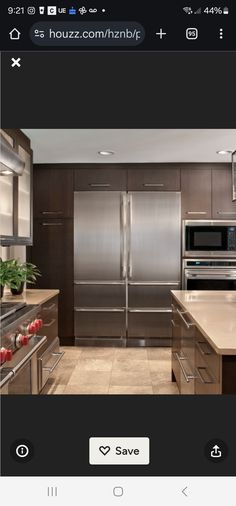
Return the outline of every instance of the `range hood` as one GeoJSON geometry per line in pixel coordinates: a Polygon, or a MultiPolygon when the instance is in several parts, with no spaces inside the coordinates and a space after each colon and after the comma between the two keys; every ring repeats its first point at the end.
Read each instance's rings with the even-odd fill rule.
{"type": "Polygon", "coordinates": [[[19,176],[22,175],[25,166],[25,162],[20,157],[14,150],[12,147],[2,135],[0,135],[0,175],[6,175],[11,174],[19,176]]]}

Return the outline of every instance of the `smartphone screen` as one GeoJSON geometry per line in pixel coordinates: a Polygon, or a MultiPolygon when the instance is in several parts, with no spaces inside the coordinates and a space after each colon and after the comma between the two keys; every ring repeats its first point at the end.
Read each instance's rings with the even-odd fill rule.
{"type": "Polygon", "coordinates": [[[235,92],[236,74],[236,3],[219,4],[172,2],[123,2],[58,0],[55,6],[33,1],[4,0],[1,4],[1,66],[0,271],[1,299],[0,389],[1,397],[1,497],[25,505],[139,506],[188,502],[192,506],[211,501],[216,505],[233,504],[235,495],[236,443],[236,152],[235,92]]]}

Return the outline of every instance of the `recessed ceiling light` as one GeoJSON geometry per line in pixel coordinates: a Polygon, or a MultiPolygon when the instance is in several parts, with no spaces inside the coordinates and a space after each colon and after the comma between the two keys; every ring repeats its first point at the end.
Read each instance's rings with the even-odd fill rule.
{"type": "Polygon", "coordinates": [[[101,151],[99,151],[98,154],[102,156],[111,156],[115,154],[113,151],[103,150],[101,151]]]}
{"type": "Polygon", "coordinates": [[[226,155],[231,154],[235,151],[233,150],[221,150],[216,152],[218,153],[216,154],[222,155],[226,155]]]}
{"type": "Polygon", "coordinates": [[[10,175],[14,173],[10,170],[2,170],[1,173],[3,175],[10,175]]]}

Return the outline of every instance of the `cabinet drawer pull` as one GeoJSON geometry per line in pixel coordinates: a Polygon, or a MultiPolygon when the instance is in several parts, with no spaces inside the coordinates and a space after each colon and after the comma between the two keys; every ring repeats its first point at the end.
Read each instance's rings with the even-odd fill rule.
{"type": "Polygon", "coordinates": [[[214,382],[210,375],[207,371],[207,368],[205,367],[197,367],[197,369],[200,379],[203,384],[214,384],[214,382]],[[210,379],[209,380],[205,380],[203,376],[203,373],[206,373],[210,379]]]}
{"type": "Polygon", "coordinates": [[[55,307],[56,309],[56,305],[57,304],[53,303],[49,306],[43,307],[42,310],[45,311],[50,311],[54,309],[55,307]]]}
{"type": "Polygon", "coordinates": [[[62,215],[64,213],[61,211],[42,211],[42,214],[45,215],[60,215],[58,214],[62,215]]]}
{"type": "Polygon", "coordinates": [[[186,361],[186,358],[180,357],[179,356],[177,352],[173,354],[176,358],[180,366],[182,372],[187,383],[188,383],[196,378],[197,377],[191,374],[190,376],[185,370],[184,367],[183,362],[186,361]]]}
{"type": "Polygon", "coordinates": [[[220,215],[236,215],[236,212],[232,211],[231,212],[217,211],[217,214],[220,215]]]}
{"type": "Polygon", "coordinates": [[[196,342],[197,347],[202,355],[204,356],[207,355],[211,355],[212,353],[209,346],[208,347],[207,343],[201,342],[196,342]],[[202,346],[206,346],[206,351],[204,350],[202,346]]]}
{"type": "Polygon", "coordinates": [[[143,186],[146,187],[163,187],[166,186],[162,183],[144,183],[143,186]]]}
{"type": "Polygon", "coordinates": [[[44,327],[51,327],[56,321],[55,317],[54,319],[51,319],[48,323],[44,323],[43,326],[44,327]]]}
{"type": "Polygon", "coordinates": [[[65,353],[66,352],[61,352],[59,353],[52,353],[52,356],[58,356],[58,358],[52,367],[43,367],[43,370],[47,371],[50,375],[54,370],[65,353]]]}
{"type": "Polygon", "coordinates": [[[100,183],[102,184],[98,183],[90,183],[89,186],[92,187],[109,187],[112,185],[108,183],[100,183]]]}
{"type": "Polygon", "coordinates": [[[173,327],[177,328],[178,326],[178,324],[177,326],[173,319],[171,319],[171,323],[173,327]]]}
{"type": "Polygon", "coordinates": [[[181,312],[177,307],[177,312],[183,321],[186,327],[189,329],[193,326],[195,326],[195,323],[188,323],[185,319],[183,315],[183,314],[187,313],[187,311],[183,313],[184,312],[181,312]]]}
{"type": "Polygon", "coordinates": [[[204,211],[187,211],[186,214],[191,215],[205,215],[208,213],[204,211]]]}
{"type": "Polygon", "coordinates": [[[64,224],[60,222],[55,223],[51,222],[43,222],[42,225],[45,226],[61,226],[64,224]]]}

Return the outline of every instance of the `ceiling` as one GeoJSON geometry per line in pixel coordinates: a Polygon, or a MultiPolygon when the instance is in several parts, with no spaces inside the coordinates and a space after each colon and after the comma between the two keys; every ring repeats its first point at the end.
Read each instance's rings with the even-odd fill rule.
{"type": "Polygon", "coordinates": [[[107,163],[176,162],[217,162],[230,161],[230,156],[221,156],[216,154],[216,150],[236,149],[236,130],[218,129],[130,129],[55,129],[23,129],[23,131],[31,140],[35,163],[107,163]],[[113,156],[102,156],[97,153],[102,150],[115,151],[113,156]]]}

